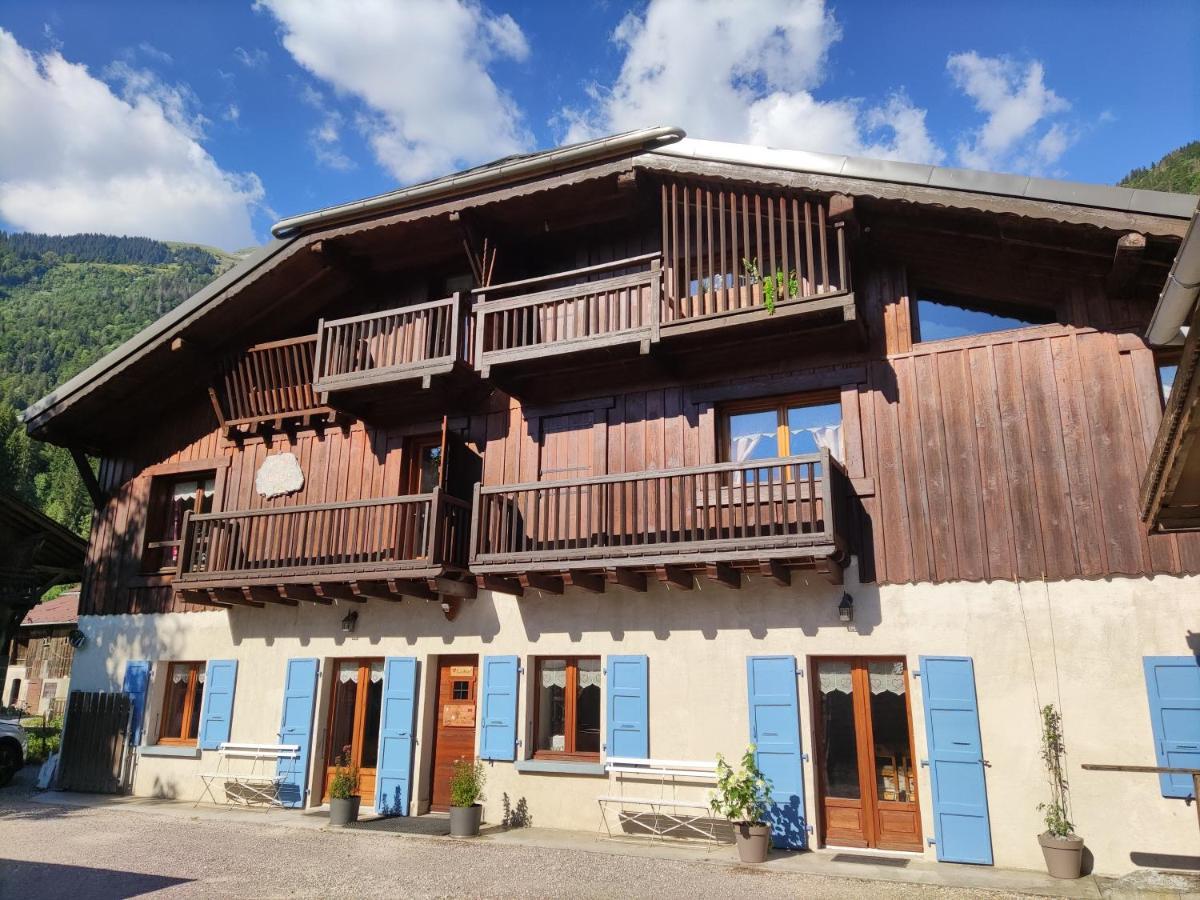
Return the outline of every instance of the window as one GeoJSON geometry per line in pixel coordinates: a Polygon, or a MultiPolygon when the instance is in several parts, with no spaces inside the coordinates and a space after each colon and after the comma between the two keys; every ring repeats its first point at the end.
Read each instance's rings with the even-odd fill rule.
{"type": "Polygon", "coordinates": [[[169,665],[159,735],[159,743],[194,745],[196,741],[200,720],[206,667],[202,662],[176,662],[169,665]]]}
{"type": "Polygon", "coordinates": [[[148,572],[172,572],[178,563],[184,515],[188,512],[205,513],[212,511],[215,488],[215,473],[211,471],[153,478],[147,521],[145,550],[143,554],[143,571],[148,572]]]}
{"type": "Polygon", "coordinates": [[[1178,368],[1178,364],[1175,362],[1168,363],[1160,362],[1157,367],[1164,409],[1169,399],[1178,368]]]}
{"type": "Polygon", "coordinates": [[[29,654],[29,640],[14,639],[13,643],[12,654],[10,658],[10,664],[15,665],[25,665],[29,654]]]}
{"type": "Polygon", "coordinates": [[[1051,309],[1034,306],[988,302],[979,299],[922,294],[917,296],[913,341],[930,341],[1003,331],[1037,325],[1054,323],[1057,319],[1051,309]]]}
{"type": "Polygon", "coordinates": [[[835,393],[745,403],[728,408],[725,414],[724,446],[725,460],[739,462],[818,453],[827,448],[839,460],[844,454],[842,436],[840,401],[835,393]]]}
{"type": "Polygon", "coordinates": [[[598,759],[600,749],[601,670],[599,657],[560,657],[537,660],[537,699],[535,711],[535,757],[571,756],[598,759]]]}

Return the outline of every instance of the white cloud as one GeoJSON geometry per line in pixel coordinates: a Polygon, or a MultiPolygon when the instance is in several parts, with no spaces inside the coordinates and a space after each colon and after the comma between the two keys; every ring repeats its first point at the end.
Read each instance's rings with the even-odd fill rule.
{"type": "Polygon", "coordinates": [[[237,124],[240,119],[240,109],[236,103],[229,103],[223,114],[223,118],[230,123],[237,124]]]}
{"type": "Polygon", "coordinates": [[[38,56],[23,48],[9,32],[0,29],[0,121],[20,123],[21,127],[7,130],[0,144],[0,217],[16,228],[54,233],[94,231],[196,241],[234,249],[255,241],[250,215],[265,195],[257,175],[223,172],[199,142],[198,130],[201,126],[182,88],[170,88],[129,67],[113,69],[113,77],[121,83],[121,97],[82,65],[70,63],[56,50],[38,56]]]}
{"type": "Polygon", "coordinates": [[[946,65],[955,83],[974,103],[977,110],[986,116],[984,123],[957,144],[956,153],[960,164],[974,168],[1042,172],[1057,162],[1075,139],[1072,130],[1062,123],[1046,123],[1053,117],[1070,109],[1070,104],[1044,84],[1044,66],[1036,59],[1023,65],[1007,57],[984,57],[973,51],[950,55],[946,65]]]}
{"type": "Polygon", "coordinates": [[[138,49],[142,54],[155,61],[162,64],[169,64],[173,63],[173,57],[167,52],[146,41],[138,43],[138,49]]]}
{"type": "Polygon", "coordinates": [[[349,171],[357,166],[352,159],[341,148],[341,131],[344,121],[342,115],[329,107],[323,94],[306,83],[300,92],[303,102],[319,112],[321,116],[320,122],[308,132],[309,145],[319,163],[336,171],[349,171]]]}
{"type": "Polygon", "coordinates": [[[259,68],[266,65],[268,61],[268,54],[262,48],[254,48],[249,51],[238,45],[234,51],[234,56],[246,67],[252,69],[259,68]]]}
{"type": "Polygon", "coordinates": [[[300,65],[344,95],[359,99],[363,107],[353,120],[370,144],[378,162],[402,182],[419,181],[460,167],[530,148],[532,142],[514,100],[497,85],[488,70],[491,63],[504,58],[520,61],[528,57],[529,47],[519,26],[509,15],[495,16],[471,0],[410,0],[402,4],[378,0],[347,0],[336,5],[315,0],[258,0],[255,8],[268,10],[279,21],[284,46],[300,65]]]}
{"type": "Polygon", "coordinates": [[[751,8],[737,0],[653,0],[643,14],[627,14],[611,37],[626,54],[617,80],[610,88],[591,84],[587,108],[566,108],[557,116],[566,140],[579,140],[597,135],[662,124],[680,124],[694,137],[738,141],[827,152],[875,155],[924,162],[939,162],[944,156],[926,129],[924,110],[914,107],[902,92],[895,92],[882,106],[868,107],[855,98],[820,100],[811,93],[826,77],[829,48],[840,38],[840,28],[822,0],[762,0],[751,8]]]}

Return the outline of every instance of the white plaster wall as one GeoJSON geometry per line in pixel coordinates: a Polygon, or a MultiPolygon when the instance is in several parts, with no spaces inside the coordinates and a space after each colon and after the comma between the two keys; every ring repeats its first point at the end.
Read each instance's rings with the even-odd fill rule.
{"type": "MultiPolygon", "coordinates": [[[[1154,776],[1083,772],[1082,762],[1155,765],[1142,663],[1144,655],[1188,655],[1200,649],[1200,577],[1057,582],[845,587],[855,598],[856,631],[838,624],[835,607],[842,591],[813,578],[785,589],[753,577],[737,592],[701,581],[691,593],[655,585],[644,595],[612,588],[603,596],[570,590],[563,596],[489,594],[465,603],[455,623],[446,622],[437,605],[418,601],[353,605],[360,613],[356,634],[343,636],[338,625],[348,606],[249,609],[189,614],[83,617],[80,624],[90,640],[75,656],[72,685],[79,689],[119,689],[126,659],[182,660],[239,659],[232,740],[276,742],[284,668],[291,657],[416,656],[422,665],[414,796],[419,810],[427,800],[432,711],[429,676],[438,653],[519,654],[527,667],[532,655],[642,653],[649,655],[651,755],[664,758],[711,759],[715,752],[738,755],[748,740],[745,657],[773,653],[793,653],[808,676],[810,657],[826,655],[900,655],[916,670],[921,655],[966,655],[974,658],[996,865],[1041,868],[1036,835],[1043,828],[1036,805],[1046,798],[1039,749],[1039,703],[1058,702],[1063,712],[1077,825],[1101,873],[1120,874],[1135,867],[1131,853],[1196,855],[1200,850],[1193,808],[1162,798],[1154,776]]],[[[502,795],[525,800],[535,826],[594,830],[601,824],[595,798],[609,789],[603,777],[517,773],[509,762],[489,765],[485,818],[498,822],[502,795]]],[[[214,760],[141,758],[135,778],[135,792],[189,798],[199,792],[198,771],[211,770],[214,760]]],[[[323,666],[313,772],[321,765],[330,666],[323,666]]],[[[920,679],[912,679],[916,759],[926,756],[920,679]]],[[[798,678],[803,743],[811,750],[812,736],[808,677],[798,678]]],[[[919,769],[924,836],[934,835],[928,769],[919,769]]],[[[531,707],[526,676],[522,692],[523,751],[530,746],[531,707]]],[[[161,680],[153,679],[147,737],[156,735],[161,680]]],[[[818,812],[812,765],[805,771],[810,821],[818,812]]]]}

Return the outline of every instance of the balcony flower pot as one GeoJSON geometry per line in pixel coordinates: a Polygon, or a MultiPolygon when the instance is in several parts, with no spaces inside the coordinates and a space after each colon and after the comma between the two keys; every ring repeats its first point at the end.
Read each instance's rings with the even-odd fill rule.
{"type": "Polygon", "coordinates": [[[1066,879],[1078,879],[1081,874],[1084,840],[1076,835],[1056,836],[1047,831],[1040,834],[1038,838],[1043,854],[1048,872],[1052,877],[1066,879]]]}
{"type": "Polygon", "coordinates": [[[450,836],[459,838],[474,837],[479,834],[482,814],[482,806],[478,801],[483,799],[482,790],[486,777],[482,762],[476,761],[472,762],[461,758],[454,762],[450,786],[451,801],[450,814],[450,836]]]}
{"type": "Polygon", "coordinates": [[[766,824],[760,824],[741,822],[735,824],[734,829],[735,842],[740,862],[747,864],[765,863],[770,846],[770,826],[766,824]]]}
{"type": "Polygon", "coordinates": [[[480,830],[482,813],[482,804],[475,804],[465,807],[452,806],[449,811],[450,825],[450,836],[455,837],[473,837],[478,836],[480,830]]]}
{"type": "Polygon", "coordinates": [[[331,826],[340,827],[358,820],[361,799],[358,795],[345,798],[330,798],[330,809],[329,822],[331,826]]]}

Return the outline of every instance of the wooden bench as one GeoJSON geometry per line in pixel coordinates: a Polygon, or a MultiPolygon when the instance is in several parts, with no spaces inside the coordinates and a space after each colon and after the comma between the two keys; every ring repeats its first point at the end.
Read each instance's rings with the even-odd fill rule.
{"type": "Polygon", "coordinates": [[[278,767],[281,760],[291,761],[292,768],[298,765],[300,758],[300,746],[292,744],[260,744],[223,742],[217,747],[218,761],[215,771],[198,774],[204,785],[204,790],[196,803],[197,807],[207,795],[214,803],[219,803],[212,790],[219,782],[222,786],[226,805],[237,806],[264,805],[268,808],[283,805],[279,798],[279,786],[296,772],[278,767]],[[249,771],[234,771],[233,761],[249,761],[249,771]]]}
{"type": "Polygon", "coordinates": [[[679,797],[680,788],[716,787],[716,762],[609,757],[604,768],[609,777],[609,793],[597,798],[607,836],[613,838],[608,813],[608,805],[616,805],[619,825],[628,824],[640,830],[632,833],[662,838],[718,840],[708,800],[679,797]],[[641,812],[629,812],[630,807],[638,808],[641,812]]]}

